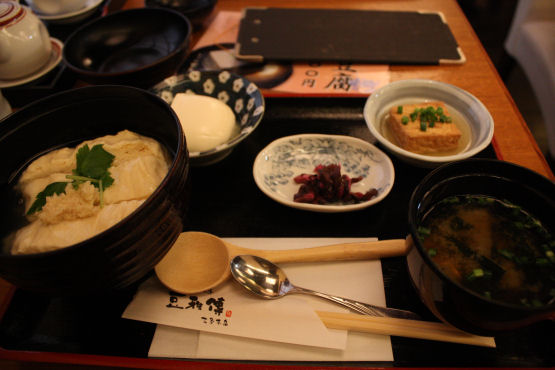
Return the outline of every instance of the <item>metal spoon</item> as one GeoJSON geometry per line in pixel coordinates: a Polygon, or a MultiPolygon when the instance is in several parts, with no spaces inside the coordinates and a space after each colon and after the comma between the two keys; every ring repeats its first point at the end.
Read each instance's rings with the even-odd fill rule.
{"type": "Polygon", "coordinates": [[[283,270],[271,262],[261,257],[250,255],[240,255],[233,258],[230,265],[232,276],[246,289],[264,298],[271,299],[276,299],[292,293],[306,294],[321,297],[349,308],[355,311],[366,315],[386,317],[393,317],[407,319],[421,319],[418,315],[409,311],[377,306],[372,305],[307,289],[294,286],[289,280],[283,270]]]}

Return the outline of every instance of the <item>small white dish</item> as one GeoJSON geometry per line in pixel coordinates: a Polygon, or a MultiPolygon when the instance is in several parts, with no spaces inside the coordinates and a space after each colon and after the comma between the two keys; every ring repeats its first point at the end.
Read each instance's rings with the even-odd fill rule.
{"type": "Polygon", "coordinates": [[[37,71],[29,75],[16,79],[0,79],[0,88],[7,88],[22,85],[33,81],[43,76],[49,72],[53,69],[60,63],[62,59],[62,55],[63,43],[59,40],[55,38],[51,37],[50,39],[52,44],[51,54],[49,59],[47,63],[37,71]]]}
{"type": "Polygon", "coordinates": [[[393,82],[388,84],[371,94],[364,107],[363,115],[370,132],[385,149],[405,162],[421,167],[435,167],[445,163],[466,159],[478,153],[487,147],[493,138],[494,126],[493,118],[487,109],[476,97],[464,90],[452,85],[437,81],[421,79],[411,79],[393,82]],[[445,103],[450,112],[455,111],[468,125],[467,132],[469,138],[465,148],[461,152],[452,155],[438,156],[419,154],[408,151],[398,146],[386,138],[383,129],[385,118],[392,106],[402,105],[411,102],[421,103],[429,101],[441,101],[445,103]]]}
{"type": "Polygon", "coordinates": [[[303,210],[328,213],[346,212],[363,209],[379,202],[388,195],[394,185],[394,167],[389,157],[373,145],[363,140],[349,136],[316,134],[300,134],[281,138],[272,142],[259,153],[254,161],[253,170],[254,180],[262,192],[272,199],[287,206],[303,210]],[[341,164],[341,172],[352,178],[362,176],[362,180],[352,185],[351,191],[364,193],[372,188],[378,189],[378,195],[368,201],[352,204],[314,204],[293,202],[293,196],[298,192],[300,185],[294,182],[294,177],[304,173],[312,174],[315,167],[320,164],[326,165],[333,164],[341,164]]]}
{"type": "Polygon", "coordinates": [[[53,15],[74,12],[80,10],[86,6],[89,0],[25,0],[28,4],[35,13],[49,14],[53,15]]]}
{"type": "Polygon", "coordinates": [[[39,18],[45,21],[52,23],[74,23],[82,20],[86,18],[91,14],[99,7],[103,0],[88,0],[85,6],[78,10],[66,13],[56,14],[48,14],[36,13],[39,18]]]}

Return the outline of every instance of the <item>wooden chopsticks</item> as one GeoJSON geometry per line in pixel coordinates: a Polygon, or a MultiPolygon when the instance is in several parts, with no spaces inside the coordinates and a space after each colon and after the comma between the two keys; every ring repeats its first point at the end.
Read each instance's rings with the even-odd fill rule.
{"type": "Polygon", "coordinates": [[[467,333],[442,323],[413,320],[402,319],[386,317],[377,317],[357,314],[316,311],[320,318],[326,326],[331,329],[339,329],[370,333],[415,338],[429,340],[443,341],[488,347],[495,347],[495,342],[493,337],[487,337],[479,336],[467,333]]]}

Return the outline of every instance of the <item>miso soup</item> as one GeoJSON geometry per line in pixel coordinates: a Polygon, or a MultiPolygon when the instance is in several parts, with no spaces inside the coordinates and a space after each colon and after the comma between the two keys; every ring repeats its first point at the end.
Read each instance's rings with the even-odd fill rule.
{"type": "Polygon", "coordinates": [[[553,304],[555,300],[555,241],[550,231],[545,228],[539,220],[516,205],[490,197],[470,195],[461,195],[446,198],[439,202],[425,215],[418,230],[420,240],[425,250],[438,268],[454,281],[490,299],[508,303],[536,307],[553,304]]]}

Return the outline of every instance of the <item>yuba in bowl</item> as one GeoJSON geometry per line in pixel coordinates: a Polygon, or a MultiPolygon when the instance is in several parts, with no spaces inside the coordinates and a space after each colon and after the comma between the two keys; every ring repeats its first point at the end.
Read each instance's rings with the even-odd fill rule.
{"type": "Polygon", "coordinates": [[[173,112],[161,99],[143,90],[121,86],[94,86],[63,92],[38,101],[27,106],[7,117],[0,128],[0,152],[4,159],[1,166],[3,211],[2,216],[2,239],[12,230],[7,229],[13,219],[20,219],[18,200],[11,197],[14,182],[31,161],[43,154],[55,149],[74,146],[80,142],[128,130],[155,140],[165,148],[170,159],[168,172],[148,198],[126,217],[101,233],[75,244],[51,251],[17,255],[11,254],[11,245],[4,245],[0,257],[0,276],[20,288],[51,295],[82,294],[111,291],[124,289],[146,276],[172,245],[183,228],[188,192],[187,188],[189,162],[186,144],[179,122],[173,112]]]}

